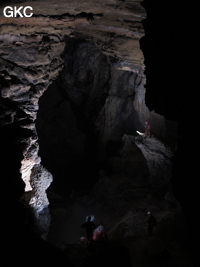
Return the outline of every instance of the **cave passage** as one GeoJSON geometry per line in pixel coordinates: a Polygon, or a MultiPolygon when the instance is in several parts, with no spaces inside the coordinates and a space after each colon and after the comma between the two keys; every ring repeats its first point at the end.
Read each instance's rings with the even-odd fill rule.
{"type": "MultiPolygon", "coordinates": [[[[136,129],[142,129],[143,127],[133,103],[135,96],[135,90],[141,87],[143,79],[136,70],[128,71],[119,68],[117,64],[118,60],[110,56],[103,54],[101,50],[92,43],[82,39],[76,38],[66,38],[66,46],[62,56],[64,62],[64,66],[58,77],[49,87],[40,98],[36,124],[40,149],[39,154],[45,167],[53,174],[54,180],[49,189],[61,192],[65,190],[68,194],[73,191],[91,190],[93,186],[97,181],[99,177],[99,173],[101,169],[108,173],[112,172],[108,166],[107,159],[117,154],[122,142],[122,136],[125,134],[135,134],[136,129]]],[[[145,108],[142,102],[141,109],[145,108]]]]}
{"type": "Polygon", "coordinates": [[[98,173],[101,167],[98,158],[98,134],[94,124],[96,118],[105,101],[109,87],[110,71],[109,64],[106,57],[92,44],[82,40],[69,40],[63,54],[65,65],[58,78],[52,83],[39,100],[39,108],[37,116],[36,125],[40,149],[39,154],[45,167],[53,174],[54,180],[49,190],[54,190],[61,193],[64,191],[68,193],[73,191],[90,190],[98,178],[98,173]]]}
{"type": "Polygon", "coordinates": [[[69,98],[61,96],[62,87],[60,87],[61,81],[59,77],[47,90],[41,98],[39,104],[40,107],[38,113],[36,124],[39,139],[38,140],[40,147],[39,154],[45,167],[53,174],[54,178],[53,182],[50,188],[62,192],[63,190],[69,192],[73,190],[79,190],[80,188],[91,189],[91,184],[93,184],[98,173],[97,150],[97,141],[92,124],[88,121],[80,107],[75,107],[76,115],[73,110],[73,103],[70,103],[69,98]],[[78,124],[79,118],[81,121],[82,126],[78,124]]]}

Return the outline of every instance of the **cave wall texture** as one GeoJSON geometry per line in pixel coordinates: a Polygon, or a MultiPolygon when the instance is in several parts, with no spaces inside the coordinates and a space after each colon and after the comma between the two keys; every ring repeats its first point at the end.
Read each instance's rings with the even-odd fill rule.
{"type": "MultiPolygon", "coordinates": [[[[176,104],[180,90],[178,82],[174,83],[174,78],[169,80],[174,84],[166,83],[167,77],[171,77],[171,72],[175,75],[176,66],[172,63],[169,68],[159,61],[168,61],[170,52],[164,53],[159,46],[158,36],[167,43],[171,36],[166,36],[167,28],[167,19],[161,32],[154,20],[149,20],[150,26],[147,27],[149,17],[155,11],[160,21],[165,8],[157,3],[142,1],[120,1],[114,0],[100,1],[48,1],[7,1],[6,4],[19,6],[27,4],[33,7],[34,15],[30,18],[5,18],[2,13],[4,1],[0,3],[0,57],[1,115],[0,113],[3,182],[3,187],[8,193],[3,211],[12,209],[13,202],[21,198],[33,211],[41,235],[47,235],[50,225],[49,202],[46,191],[49,187],[57,192],[63,188],[68,193],[75,188],[77,191],[89,189],[93,191],[97,200],[103,205],[107,205],[116,217],[112,222],[116,223],[122,217],[122,222],[116,227],[107,224],[110,236],[120,235],[124,224],[132,235],[135,231],[131,226],[131,219],[136,219],[130,211],[132,206],[137,207],[133,210],[138,216],[138,221],[143,220],[144,202],[147,209],[155,209],[161,221],[168,217],[171,221],[180,215],[180,206],[174,198],[171,186],[172,157],[176,150],[177,125],[175,121],[181,117],[181,106],[176,104]],[[137,130],[144,133],[144,123],[147,119],[151,124],[152,138],[144,139],[136,134],[137,130]],[[152,73],[147,68],[151,69],[151,61],[155,61],[152,73]],[[148,92],[148,78],[151,86],[148,92]],[[146,25],[146,37],[143,36],[146,25]],[[153,30],[148,33],[148,27],[153,30]],[[160,54],[164,57],[158,60],[160,54]]],[[[178,193],[179,200],[183,200],[184,194],[178,193]]],[[[179,175],[175,169],[173,173],[175,178],[179,175]]],[[[186,187],[184,178],[181,188],[186,187]]],[[[178,134],[184,135],[181,127],[178,134]]],[[[174,182],[176,191],[179,183],[174,182]]],[[[172,14],[172,21],[175,16],[175,10],[172,14]]],[[[174,47],[178,37],[174,38],[174,47]]],[[[144,230],[138,227],[138,233],[144,230]]],[[[170,48],[173,52],[172,42],[170,48]]],[[[180,148],[177,153],[182,153],[180,148]]]]}

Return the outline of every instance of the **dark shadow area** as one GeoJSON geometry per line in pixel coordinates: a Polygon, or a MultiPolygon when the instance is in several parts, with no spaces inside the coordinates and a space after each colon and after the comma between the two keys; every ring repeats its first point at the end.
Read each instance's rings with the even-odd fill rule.
{"type": "MultiPolygon", "coordinates": [[[[30,212],[19,200],[24,192],[25,185],[21,178],[19,170],[21,166],[21,161],[23,158],[22,153],[24,148],[25,148],[23,144],[18,141],[21,139],[27,138],[31,135],[29,130],[20,128],[21,123],[23,122],[15,120],[12,124],[7,124],[0,127],[1,174],[1,190],[0,197],[1,219],[0,225],[1,227],[0,240],[1,262],[4,266],[19,266],[24,267],[28,265],[31,266],[51,264],[62,266],[61,265],[64,261],[67,266],[73,266],[67,257],[58,249],[40,238],[35,232],[33,216],[30,212]]],[[[23,112],[16,107],[14,102],[11,102],[6,99],[0,98],[1,104],[1,108],[15,109],[17,113],[23,112]]]]}
{"type": "Polygon", "coordinates": [[[105,102],[109,86],[110,70],[107,58],[94,44],[81,39],[71,38],[66,38],[66,47],[62,56],[64,60],[64,67],[59,76],[49,87],[39,100],[39,109],[36,122],[36,126],[39,138],[38,141],[40,146],[39,153],[42,160],[42,164],[53,174],[54,180],[49,189],[61,193],[70,193],[73,191],[90,191],[98,178],[98,173],[100,168],[100,164],[98,160],[98,133],[95,124],[95,119],[105,102]]]}
{"type": "Polygon", "coordinates": [[[67,95],[61,87],[62,81],[60,76],[47,90],[40,99],[39,104],[40,107],[38,113],[36,124],[39,139],[38,140],[40,146],[39,155],[42,160],[42,164],[53,174],[54,180],[49,189],[58,192],[66,192],[70,193],[73,190],[78,191],[83,189],[86,190],[90,190],[96,180],[94,178],[98,176],[97,145],[97,138],[95,132],[93,123],[84,115],[84,106],[79,106],[72,103],[67,95]]]}
{"type": "Polygon", "coordinates": [[[199,191],[197,174],[198,174],[197,145],[199,147],[199,141],[196,135],[196,126],[198,123],[198,106],[197,93],[200,87],[199,68],[200,57],[199,48],[200,42],[198,37],[200,24],[199,17],[199,8],[192,2],[189,4],[182,1],[180,5],[177,1],[142,1],[142,3],[147,12],[147,18],[142,22],[145,30],[145,36],[141,41],[141,48],[144,54],[146,69],[145,73],[147,78],[146,89],[146,102],[148,107],[165,116],[165,118],[178,121],[178,133],[177,150],[174,157],[172,180],[172,184],[175,195],[182,207],[188,227],[188,236],[191,243],[191,250],[194,260],[199,254],[199,247],[198,243],[199,235],[199,221],[197,213],[199,205],[199,191]]]}
{"type": "Polygon", "coordinates": [[[119,267],[131,267],[132,265],[130,255],[128,250],[124,247],[123,246],[115,245],[115,246],[105,249],[104,251],[95,255],[95,254],[90,257],[90,258],[85,260],[80,266],[81,267],[87,267],[94,266],[101,267],[103,266],[108,267],[112,266],[119,267]]]}
{"type": "MultiPolygon", "coordinates": [[[[187,110],[188,103],[192,109],[192,105],[188,101],[188,95],[190,87],[194,94],[197,84],[197,79],[195,78],[198,71],[199,58],[198,47],[199,44],[198,35],[199,22],[197,9],[192,3],[189,5],[183,2],[180,6],[177,2],[168,1],[164,3],[160,1],[143,1],[143,5],[147,13],[147,18],[142,22],[145,30],[145,37],[141,39],[141,48],[144,54],[146,69],[145,73],[147,78],[146,90],[146,100],[148,107],[163,115],[168,119],[179,120],[184,117],[184,120],[189,119],[193,112],[189,115],[192,110],[187,110]],[[184,108],[185,110],[183,115],[184,108]]],[[[194,99],[193,93],[190,97],[194,99]]]]}
{"type": "Polygon", "coordinates": [[[62,251],[51,244],[45,241],[37,235],[35,233],[33,225],[33,220],[32,215],[27,210],[24,205],[16,201],[11,201],[1,210],[4,216],[5,223],[2,224],[1,242],[0,246],[1,252],[1,260],[4,266],[19,266],[26,267],[28,262],[28,266],[45,265],[50,265],[61,266],[66,263],[66,266],[73,267],[73,265],[66,255],[62,251]]]}

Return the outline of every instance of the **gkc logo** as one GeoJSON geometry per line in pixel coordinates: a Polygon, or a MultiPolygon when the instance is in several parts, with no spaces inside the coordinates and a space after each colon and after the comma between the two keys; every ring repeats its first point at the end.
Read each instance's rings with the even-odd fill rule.
{"type": "Polygon", "coordinates": [[[7,17],[18,17],[16,16],[25,17],[30,17],[34,14],[33,13],[29,13],[34,10],[33,9],[31,6],[27,6],[25,7],[21,6],[17,8],[16,6],[12,7],[10,6],[6,6],[3,11],[4,16],[7,17]]]}

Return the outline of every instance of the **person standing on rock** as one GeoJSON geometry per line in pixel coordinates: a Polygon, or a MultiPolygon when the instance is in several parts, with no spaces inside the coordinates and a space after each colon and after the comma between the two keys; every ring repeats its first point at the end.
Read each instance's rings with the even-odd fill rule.
{"type": "Polygon", "coordinates": [[[91,221],[91,216],[88,216],[87,221],[82,224],[82,227],[86,229],[86,236],[88,241],[92,241],[93,239],[93,232],[95,228],[95,225],[93,221],[91,221]]]}
{"type": "Polygon", "coordinates": [[[149,217],[148,222],[148,234],[150,237],[153,233],[153,228],[156,226],[157,222],[155,218],[150,211],[147,213],[149,217]]]}
{"type": "Polygon", "coordinates": [[[150,137],[150,127],[151,127],[148,121],[145,121],[145,135],[146,137],[150,137]]]}

